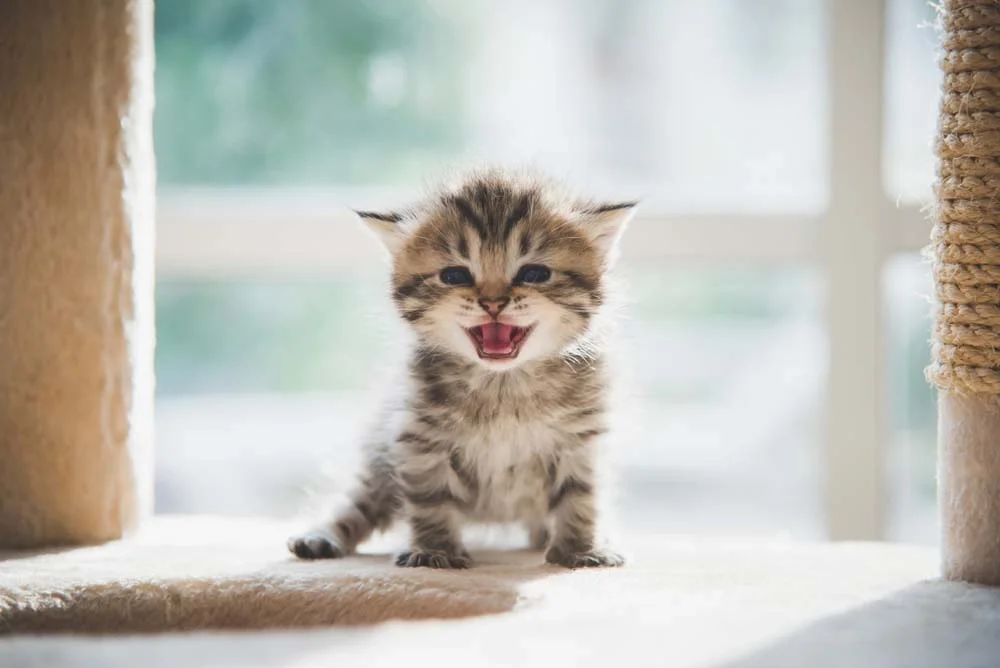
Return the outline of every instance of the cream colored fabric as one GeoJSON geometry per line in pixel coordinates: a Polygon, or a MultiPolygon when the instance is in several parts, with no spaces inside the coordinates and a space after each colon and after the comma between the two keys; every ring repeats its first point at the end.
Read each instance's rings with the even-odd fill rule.
{"type": "Polygon", "coordinates": [[[994,396],[962,396],[943,391],[939,397],[939,492],[942,521],[942,550],[943,572],[946,577],[1000,586],[1000,402],[994,396]]]}
{"type": "Polygon", "coordinates": [[[136,520],[150,497],[153,378],[153,213],[151,0],[102,0],[96,3],[56,0],[4,0],[0,5],[0,547],[91,543],[120,537],[136,520]]]}
{"type": "Polygon", "coordinates": [[[483,566],[457,576],[439,570],[402,570],[390,564],[389,555],[367,555],[340,561],[301,562],[287,552],[282,527],[262,523],[189,518],[182,520],[159,519],[134,538],[101,546],[27,556],[0,552],[0,609],[0,631],[19,632],[44,631],[153,631],[207,628],[239,629],[370,623],[386,620],[465,616],[511,610],[518,598],[517,582],[539,574],[516,555],[486,556],[483,566]]]}
{"type": "Polygon", "coordinates": [[[388,555],[400,538],[390,535],[367,556],[336,562],[292,562],[283,549],[286,527],[258,522],[178,519],[159,521],[132,542],[31,557],[20,555],[0,562],[0,623],[24,631],[31,628],[86,628],[120,632],[129,628],[260,627],[393,620],[383,624],[246,633],[212,632],[108,637],[11,635],[0,639],[0,666],[252,666],[540,665],[718,666],[852,666],[995,666],[1000,650],[1000,591],[935,580],[938,556],[934,549],[870,544],[802,544],[784,540],[763,541],[668,537],[625,537],[621,544],[631,562],[621,570],[568,572],[539,565],[539,554],[473,551],[483,564],[467,572],[402,570],[390,565],[388,555]]]}

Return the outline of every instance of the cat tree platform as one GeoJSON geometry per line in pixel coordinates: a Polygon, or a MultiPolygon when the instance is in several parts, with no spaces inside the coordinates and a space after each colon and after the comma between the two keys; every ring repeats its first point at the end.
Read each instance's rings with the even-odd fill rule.
{"type": "Polygon", "coordinates": [[[283,548],[288,529],[258,521],[149,518],[152,485],[154,165],[152,147],[152,0],[5,0],[0,11],[0,295],[0,550],[0,637],[0,666],[323,666],[478,665],[833,666],[997,666],[1000,648],[1000,590],[958,582],[1000,583],[1000,402],[1000,227],[1000,145],[997,116],[1000,112],[1000,11],[993,0],[945,0],[945,47],[935,265],[939,301],[932,377],[941,391],[943,554],[919,548],[876,544],[811,544],[641,537],[619,543],[630,562],[623,569],[571,572],[540,565],[540,554],[473,550],[480,566],[463,572],[398,569],[388,560],[392,536],[365,555],[341,561],[297,562],[283,548]]]}
{"type": "Polygon", "coordinates": [[[430,661],[459,665],[563,665],[748,666],[992,666],[1000,652],[1000,590],[937,580],[938,556],[932,549],[884,544],[805,544],[787,541],[626,537],[622,543],[631,563],[621,569],[570,572],[541,564],[541,554],[519,550],[472,550],[480,565],[466,572],[395,568],[388,559],[401,537],[385,536],[357,557],[339,561],[297,562],[284,549],[288,527],[261,521],[202,518],[156,518],[133,539],[64,551],[0,552],[0,665],[144,666],[216,665],[239,666],[395,666],[430,661]]]}

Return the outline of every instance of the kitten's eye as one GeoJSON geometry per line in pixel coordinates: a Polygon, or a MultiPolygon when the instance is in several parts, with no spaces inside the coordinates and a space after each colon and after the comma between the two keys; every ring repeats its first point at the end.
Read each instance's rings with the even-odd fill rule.
{"type": "Polygon", "coordinates": [[[447,267],[440,272],[440,280],[447,285],[458,286],[471,286],[474,282],[472,275],[467,268],[455,266],[456,267],[447,267]]]}
{"type": "Polygon", "coordinates": [[[548,267],[541,265],[525,265],[519,271],[515,279],[515,283],[543,283],[549,280],[551,276],[551,271],[548,267]]]}

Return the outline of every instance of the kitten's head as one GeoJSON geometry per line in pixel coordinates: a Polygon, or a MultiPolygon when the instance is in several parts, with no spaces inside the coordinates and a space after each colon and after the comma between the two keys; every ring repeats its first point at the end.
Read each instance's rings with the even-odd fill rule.
{"type": "Polygon", "coordinates": [[[496,171],[470,176],[403,212],[357,212],[391,252],[393,264],[393,299],[397,309],[426,346],[451,351],[495,371],[509,370],[530,361],[565,354],[581,347],[606,299],[606,273],[613,261],[617,242],[635,207],[635,202],[599,203],[584,201],[562,194],[557,187],[535,179],[526,179],[496,171]]]}

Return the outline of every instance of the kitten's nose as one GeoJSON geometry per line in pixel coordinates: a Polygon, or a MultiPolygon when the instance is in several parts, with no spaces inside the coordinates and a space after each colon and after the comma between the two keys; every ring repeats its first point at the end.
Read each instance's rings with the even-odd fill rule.
{"type": "Polygon", "coordinates": [[[501,311],[506,307],[509,302],[509,298],[480,298],[478,301],[482,308],[493,317],[498,316],[501,311]]]}

